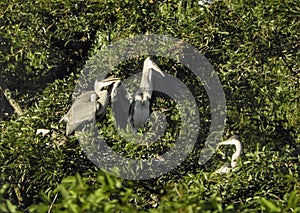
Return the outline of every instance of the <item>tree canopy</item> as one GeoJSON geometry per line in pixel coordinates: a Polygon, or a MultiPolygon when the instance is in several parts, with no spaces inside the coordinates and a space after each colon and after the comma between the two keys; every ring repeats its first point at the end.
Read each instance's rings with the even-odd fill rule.
{"type": "MultiPolygon", "coordinates": [[[[11,1],[0,1],[0,84],[1,88],[0,149],[1,174],[0,179],[0,212],[7,212],[103,212],[300,212],[300,166],[299,162],[300,148],[299,126],[300,122],[299,21],[300,12],[299,1],[285,0],[248,1],[240,0],[221,0],[208,5],[199,5],[197,1],[187,0],[135,1],[123,0],[87,1],[63,0],[11,1]],[[245,153],[238,162],[238,171],[218,176],[213,172],[225,162],[223,152],[230,157],[231,149],[223,148],[215,154],[209,162],[203,166],[198,165],[198,159],[210,125],[210,115],[209,100],[201,83],[195,80],[189,70],[179,64],[162,57],[158,58],[159,65],[167,72],[174,73],[189,87],[194,95],[203,120],[200,125],[199,136],[194,150],[178,168],[158,178],[140,181],[123,180],[101,171],[86,157],[75,136],[65,136],[65,125],[58,122],[72,104],[72,95],[80,72],[89,59],[112,43],[121,39],[146,34],[166,35],[184,40],[195,47],[210,61],[222,83],[227,100],[227,119],[224,139],[237,133],[244,145],[245,153]],[[15,101],[23,112],[12,114],[15,108],[10,101],[15,101]],[[46,135],[36,134],[36,130],[43,128],[51,131],[46,135]]],[[[129,157],[142,158],[150,154],[123,141],[114,134],[110,109],[108,115],[99,126],[103,135],[111,138],[110,147],[129,157]]],[[[141,70],[143,57],[119,65],[113,72],[121,78],[141,70]]],[[[150,147],[158,153],[169,149],[176,136],[176,127],[159,143],[150,147]]],[[[180,118],[174,109],[168,115],[175,125],[180,118]]],[[[160,103],[157,99],[155,107],[162,106],[168,108],[174,106],[173,102],[160,103]]]]}

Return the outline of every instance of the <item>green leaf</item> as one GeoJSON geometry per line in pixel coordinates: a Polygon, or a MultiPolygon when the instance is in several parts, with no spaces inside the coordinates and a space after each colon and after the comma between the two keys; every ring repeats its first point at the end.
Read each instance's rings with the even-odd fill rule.
{"type": "Polygon", "coordinates": [[[261,198],[260,200],[262,205],[267,208],[270,212],[281,212],[281,209],[274,204],[274,202],[270,200],[264,199],[266,198],[261,198]]]}
{"type": "Polygon", "coordinates": [[[17,207],[12,204],[9,200],[6,200],[6,204],[8,212],[12,213],[16,213],[17,211],[17,207]]]}
{"type": "Polygon", "coordinates": [[[293,191],[290,195],[288,199],[288,207],[291,208],[299,207],[300,203],[300,194],[299,190],[294,190],[296,191],[293,191]]]}

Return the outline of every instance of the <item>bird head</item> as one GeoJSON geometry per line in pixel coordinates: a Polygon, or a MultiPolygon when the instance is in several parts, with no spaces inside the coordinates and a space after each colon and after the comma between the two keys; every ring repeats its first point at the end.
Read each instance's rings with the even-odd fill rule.
{"type": "Polygon", "coordinates": [[[164,77],[165,76],[163,72],[162,71],[150,57],[147,57],[145,61],[144,60],[144,65],[143,69],[146,70],[153,70],[159,73],[164,77]]]}
{"type": "Polygon", "coordinates": [[[96,79],[96,80],[94,84],[94,90],[97,94],[105,87],[112,85],[112,84],[117,82],[121,79],[117,78],[109,77],[111,78],[108,78],[101,80],[96,79]]]}
{"type": "Polygon", "coordinates": [[[229,138],[229,139],[219,143],[218,145],[233,145],[241,147],[242,145],[238,136],[237,135],[233,135],[233,136],[229,138]]]}

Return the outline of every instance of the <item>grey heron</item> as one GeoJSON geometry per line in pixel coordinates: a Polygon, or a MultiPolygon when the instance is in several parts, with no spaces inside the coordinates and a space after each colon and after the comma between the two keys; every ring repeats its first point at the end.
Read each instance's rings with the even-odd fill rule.
{"type": "Polygon", "coordinates": [[[139,87],[133,95],[128,92],[125,87],[124,82],[125,81],[114,84],[115,89],[113,89],[111,94],[113,114],[118,128],[122,130],[127,131],[127,127],[129,123],[132,133],[136,133],[139,128],[145,125],[150,116],[150,103],[152,96],[153,91],[157,91],[159,95],[166,96],[166,95],[175,100],[176,98],[181,99],[186,97],[186,89],[178,79],[171,75],[162,71],[154,61],[149,57],[147,57],[144,62],[143,66],[142,75],[139,87]]]}
{"type": "Polygon", "coordinates": [[[142,74],[142,77],[139,89],[136,91],[130,104],[128,121],[130,124],[131,128],[133,132],[137,132],[137,128],[138,129],[144,125],[148,119],[150,114],[150,100],[152,96],[153,88],[152,73],[153,71],[157,72],[162,75],[160,76],[165,76],[164,74],[158,66],[152,61],[150,57],[148,57],[144,62],[142,74]]]}
{"type": "Polygon", "coordinates": [[[230,164],[226,164],[220,167],[216,172],[217,173],[228,173],[232,169],[237,166],[237,164],[236,160],[240,157],[243,152],[243,146],[238,136],[236,135],[234,135],[227,140],[219,143],[218,145],[234,145],[236,149],[236,150],[233,154],[231,158],[231,162],[230,164]]]}
{"type": "Polygon", "coordinates": [[[120,129],[126,130],[127,124],[129,124],[133,133],[136,133],[138,129],[144,125],[147,121],[150,115],[150,100],[152,96],[153,88],[153,84],[155,84],[156,80],[160,78],[164,78],[165,74],[161,70],[149,56],[144,62],[143,66],[141,82],[137,91],[132,95],[128,93],[124,86],[121,82],[115,84],[119,84],[112,90],[112,102],[117,104],[113,105],[114,116],[116,119],[119,130],[120,129]]]}
{"type": "Polygon", "coordinates": [[[108,79],[99,80],[97,79],[94,84],[94,90],[87,91],[83,93],[75,100],[70,109],[67,113],[59,122],[63,121],[67,123],[66,126],[66,135],[70,135],[74,131],[80,128],[85,124],[92,121],[94,122],[96,120],[96,116],[100,117],[100,118],[104,116],[106,112],[107,107],[109,100],[109,96],[108,91],[103,89],[104,88],[120,80],[117,78],[106,78],[108,79]]]}

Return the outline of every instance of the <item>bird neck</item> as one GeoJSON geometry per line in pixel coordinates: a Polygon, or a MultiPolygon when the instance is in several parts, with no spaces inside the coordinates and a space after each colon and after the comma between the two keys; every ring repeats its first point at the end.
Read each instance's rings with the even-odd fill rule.
{"type": "Polygon", "coordinates": [[[140,84],[140,88],[144,91],[152,91],[153,87],[152,80],[151,75],[152,77],[152,70],[150,69],[143,69],[141,82],[140,84]]]}
{"type": "Polygon", "coordinates": [[[232,168],[236,166],[237,164],[236,160],[239,158],[242,152],[242,147],[239,143],[239,145],[235,145],[236,151],[233,153],[231,161],[231,166],[232,168]]]}
{"type": "Polygon", "coordinates": [[[236,160],[232,160],[231,163],[231,167],[233,168],[237,166],[237,164],[236,160]]]}

